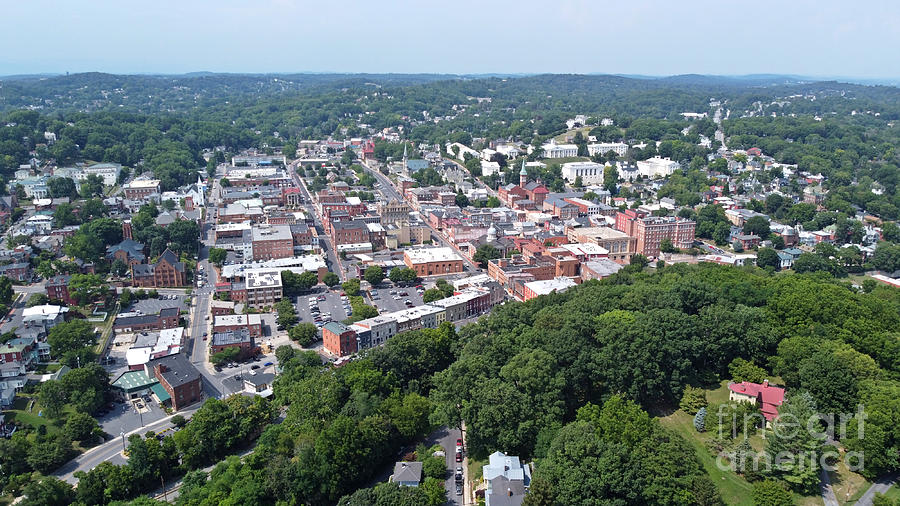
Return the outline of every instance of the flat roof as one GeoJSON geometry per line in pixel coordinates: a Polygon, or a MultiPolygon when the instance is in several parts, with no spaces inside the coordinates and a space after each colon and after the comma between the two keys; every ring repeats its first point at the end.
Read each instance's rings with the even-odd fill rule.
{"type": "Polygon", "coordinates": [[[560,277],[549,280],[532,281],[532,282],[525,283],[525,286],[538,295],[543,295],[551,293],[555,291],[560,292],[577,285],[571,278],[560,277]]]}
{"type": "Polygon", "coordinates": [[[245,277],[245,284],[246,288],[270,288],[282,286],[281,274],[279,269],[253,269],[244,271],[245,277]]]}
{"type": "Polygon", "coordinates": [[[246,325],[257,325],[261,324],[261,318],[259,314],[240,314],[236,315],[219,315],[214,317],[214,327],[223,326],[246,325]]]}
{"type": "Polygon", "coordinates": [[[265,226],[252,227],[252,241],[256,241],[289,240],[293,239],[289,225],[265,225],[265,226]]]}
{"type": "Polygon", "coordinates": [[[414,264],[421,263],[448,261],[462,261],[462,257],[455,253],[453,249],[449,247],[436,247],[434,248],[427,248],[409,249],[404,251],[404,255],[414,264]]]}
{"type": "Polygon", "coordinates": [[[154,179],[138,179],[140,180],[135,180],[128,184],[125,188],[154,188],[160,185],[160,180],[154,179]]]}

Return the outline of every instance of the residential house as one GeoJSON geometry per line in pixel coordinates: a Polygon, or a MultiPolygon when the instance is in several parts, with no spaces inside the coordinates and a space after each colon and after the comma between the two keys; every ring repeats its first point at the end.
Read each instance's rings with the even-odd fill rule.
{"type": "Polygon", "coordinates": [[[758,405],[762,414],[765,419],[767,427],[778,415],[778,409],[784,401],[785,390],[783,388],[770,385],[767,379],[761,384],[753,383],[745,381],[739,383],[729,382],[728,386],[729,390],[729,400],[741,402],[751,402],[758,405]]]}
{"type": "Polygon", "coordinates": [[[517,456],[509,456],[499,451],[489,455],[489,463],[483,466],[482,475],[487,487],[485,494],[485,506],[520,506],[524,500],[524,496],[528,491],[531,481],[531,471],[529,465],[523,465],[517,456]]]}
{"type": "Polygon", "coordinates": [[[409,462],[404,461],[395,463],[394,471],[392,476],[391,481],[401,486],[418,487],[421,481],[423,466],[423,462],[409,462]]]}

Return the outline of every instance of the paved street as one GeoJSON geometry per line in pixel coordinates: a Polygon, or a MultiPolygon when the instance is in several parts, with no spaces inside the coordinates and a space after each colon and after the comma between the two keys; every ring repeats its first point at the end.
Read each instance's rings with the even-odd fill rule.
{"type": "Polygon", "coordinates": [[[318,237],[319,246],[323,251],[327,267],[331,271],[337,274],[342,282],[347,280],[347,275],[334,247],[332,246],[330,238],[324,231],[322,224],[322,218],[319,214],[318,209],[315,205],[310,192],[306,185],[305,179],[299,176],[296,171],[297,166],[303,160],[296,160],[289,165],[287,169],[294,181],[294,184],[300,188],[303,200],[303,204],[301,206],[306,213],[315,218],[316,225],[313,229],[318,237]]]}
{"type": "MultiPolygon", "coordinates": [[[[124,463],[126,459],[122,456],[123,446],[121,430],[113,433],[113,439],[91,449],[69,462],[52,474],[57,477],[74,485],[78,480],[73,476],[76,471],[88,471],[106,460],[118,464],[124,463]]],[[[147,423],[144,427],[125,431],[124,436],[126,440],[132,434],[143,434],[150,430],[157,432],[172,427],[170,420],[175,415],[171,415],[152,423],[147,423]]],[[[191,407],[178,413],[187,419],[203,404],[198,403],[191,407]]]]}
{"type": "MultiPolygon", "coordinates": [[[[361,161],[362,166],[377,179],[380,184],[379,191],[389,200],[393,199],[405,201],[390,179],[379,171],[371,168],[361,161]]],[[[453,248],[463,259],[465,270],[477,273],[481,271],[479,267],[462,254],[456,246],[445,239],[442,234],[431,226],[428,222],[423,220],[423,223],[432,231],[431,235],[433,240],[442,246],[453,248]]]]}

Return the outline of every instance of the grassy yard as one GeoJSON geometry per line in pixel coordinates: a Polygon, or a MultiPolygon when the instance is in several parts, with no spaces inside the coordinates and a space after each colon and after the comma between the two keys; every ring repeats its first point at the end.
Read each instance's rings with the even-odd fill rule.
{"type": "MultiPolygon", "coordinates": [[[[693,416],[677,409],[673,414],[659,418],[662,425],[673,430],[682,436],[695,449],[699,460],[712,480],[716,484],[725,503],[731,505],[752,505],[752,484],[733,471],[726,469],[720,469],[715,457],[708,448],[708,443],[713,440],[714,434],[709,432],[699,433],[694,429],[693,416]]],[[[835,481],[835,492],[838,493],[837,484],[838,480],[846,489],[841,489],[841,493],[846,494],[849,489],[852,496],[861,485],[857,482],[862,478],[853,473],[841,474],[839,469],[838,477],[835,481]]],[[[728,400],[729,395],[726,381],[722,381],[718,388],[706,390],[706,397],[710,404],[722,403],[728,400]]],[[[796,503],[804,506],[823,505],[822,499],[818,496],[805,497],[795,496],[796,503]]],[[[764,448],[765,442],[761,435],[755,434],[748,439],[754,450],[760,451],[764,448]]],[[[772,378],[772,383],[781,384],[780,378],[772,378]]],[[[707,426],[712,426],[712,421],[708,417],[707,426]]]]}
{"type": "Polygon", "coordinates": [[[557,143],[566,143],[566,137],[570,137],[574,138],[575,134],[580,130],[585,139],[586,140],[590,131],[594,128],[590,126],[585,126],[587,127],[582,127],[568,130],[562,134],[556,136],[554,139],[557,143]]]}
{"type": "MultiPolygon", "coordinates": [[[[34,397],[18,395],[15,400],[12,409],[5,412],[7,423],[13,423],[17,422],[23,425],[31,426],[36,430],[41,426],[46,427],[47,433],[51,434],[59,431],[60,429],[53,421],[39,415],[43,409],[34,397]]],[[[64,419],[65,413],[62,418],[64,419]]]]}
{"type": "Polygon", "coordinates": [[[855,504],[856,500],[872,485],[865,478],[860,475],[849,470],[842,459],[836,471],[829,473],[830,478],[833,490],[837,499],[840,504],[855,504]]]}
{"type": "Polygon", "coordinates": [[[727,504],[751,506],[753,504],[751,499],[752,485],[732,471],[719,469],[715,458],[707,448],[706,443],[712,437],[707,433],[698,433],[693,426],[693,416],[679,410],[674,413],[660,419],[662,424],[678,433],[695,448],[697,455],[705,470],[712,480],[716,484],[723,499],[727,504]]]}

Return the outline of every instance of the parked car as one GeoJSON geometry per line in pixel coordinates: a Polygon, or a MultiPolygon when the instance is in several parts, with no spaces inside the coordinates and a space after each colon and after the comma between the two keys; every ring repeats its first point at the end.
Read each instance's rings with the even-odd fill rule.
{"type": "Polygon", "coordinates": [[[456,454],[456,462],[462,462],[463,458],[463,457],[462,453],[458,451],[456,454]]]}
{"type": "Polygon", "coordinates": [[[458,438],[456,441],[456,445],[459,449],[460,448],[463,446],[463,442],[462,438],[458,438]]]}
{"type": "Polygon", "coordinates": [[[251,369],[254,370],[261,368],[259,367],[261,366],[255,364],[251,366],[251,369]]]}
{"type": "Polygon", "coordinates": [[[461,484],[457,484],[456,487],[456,494],[457,496],[461,496],[463,493],[462,486],[461,484]]]}
{"type": "Polygon", "coordinates": [[[263,365],[267,367],[273,365],[273,362],[269,361],[271,362],[267,362],[263,365]]]}

